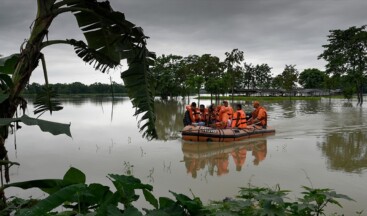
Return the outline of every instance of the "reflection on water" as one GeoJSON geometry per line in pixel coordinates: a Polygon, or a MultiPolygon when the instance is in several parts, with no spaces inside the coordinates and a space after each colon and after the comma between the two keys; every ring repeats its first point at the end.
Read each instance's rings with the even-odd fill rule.
{"type": "Polygon", "coordinates": [[[253,162],[254,165],[258,165],[261,161],[265,160],[267,152],[267,142],[265,138],[261,140],[254,140],[231,143],[218,142],[202,143],[182,141],[182,149],[184,157],[185,167],[186,165],[187,173],[191,174],[193,178],[197,178],[197,172],[200,170],[204,170],[206,169],[210,176],[216,175],[221,176],[229,173],[229,168],[230,158],[231,158],[236,168],[236,171],[240,172],[245,164],[247,153],[252,151],[252,156],[254,157],[253,162]]]}
{"type": "Polygon", "coordinates": [[[363,170],[367,168],[367,133],[360,131],[349,131],[335,132],[329,133],[326,137],[324,142],[320,144],[320,148],[328,159],[328,164],[330,169],[337,170],[342,170],[348,172],[355,172],[359,173],[363,170]]]}
{"type": "MultiPolygon", "coordinates": [[[[264,102],[264,106],[268,109],[270,121],[270,125],[278,119],[297,119],[297,121],[292,121],[287,127],[275,129],[280,130],[287,130],[286,132],[294,131],[293,137],[298,133],[309,135],[313,134],[324,137],[324,141],[318,142],[318,145],[328,160],[329,168],[335,170],[342,170],[348,172],[359,172],[367,168],[367,135],[362,131],[367,131],[366,120],[366,114],[360,111],[349,102],[336,103],[335,100],[308,100],[302,101],[286,100],[278,102],[264,102]],[[303,116],[308,119],[299,120],[303,116]]],[[[228,161],[230,157],[234,158],[232,152],[226,152],[240,148],[237,146],[227,145],[227,146],[200,144],[192,144],[184,143],[183,148],[186,166],[189,172],[195,178],[197,170],[207,168],[210,175],[223,175],[227,173],[228,161]],[[196,146],[196,148],[190,147],[198,152],[194,153],[188,154],[188,146],[196,146]],[[209,158],[208,154],[215,154],[216,155],[209,158]],[[190,157],[196,154],[202,157],[190,157]]],[[[164,141],[177,139],[181,136],[180,131],[183,127],[182,120],[185,109],[185,101],[175,100],[167,101],[156,101],[155,105],[157,120],[156,125],[159,139],[164,141]]],[[[244,108],[250,112],[250,104],[245,104],[244,108]]],[[[252,150],[253,154],[259,152],[267,152],[252,150]]],[[[259,163],[255,157],[254,164],[259,163]]],[[[242,169],[236,165],[238,170],[242,169]]],[[[240,150],[245,151],[245,147],[240,150]]],[[[253,146],[253,144],[246,147],[253,146]]],[[[255,145],[258,147],[262,145],[255,145]]]]}
{"type": "Polygon", "coordinates": [[[281,104],[283,111],[283,117],[286,118],[294,118],[296,115],[296,101],[290,100],[286,100],[281,103],[281,104]]]}
{"type": "Polygon", "coordinates": [[[111,105],[115,104],[120,103],[127,100],[127,98],[125,97],[120,97],[120,96],[112,98],[113,97],[100,96],[97,96],[93,97],[76,97],[60,98],[60,102],[61,101],[63,105],[71,105],[77,107],[79,107],[86,104],[100,105],[105,102],[107,102],[111,105]]]}
{"type": "Polygon", "coordinates": [[[355,107],[349,102],[345,102],[337,109],[324,113],[328,118],[326,130],[327,132],[325,136],[324,141],[318,144],[327,159],[329,169],[336,170],[341,170],[347,172],[353,172],[360,173],[367,168],[367,126],[366,115],[363,111],[363,108],[355,107]]]}
{"type": "MultiPolygon", "coordinates": [[[[152,182],[156,196],[169,196],[169,190],[190,195],[189,189],[204,200],[219,200],[226,196],[233,196],[238,192],[238,188],[253,180],[257,186],[272,186],[279,183],[285,189],[297,191],[301,185],[309,186],[303,170],[307,172],[315,187],[330,187],[338,192],[350,196],[358,202],[343,203],[345,216],[365,208],[364,203],[367,198],[365,191],[367,184],[367,103],[362,107],[356,107],[354,102],[338,99],[323,99],[316,101],[267,101],[262,103],[269,113],[269,125],[276,129],[276,135],[263,139],[251,139],[235,143],[182,143],[181,138],[182,120],[186,103],[179,100],[159,101],[155,103],[159,140],[148,141],[142,138],[138,128],[133,106],[127,98],[76,98],[63,100],[64,109],[51,115],[44,114],[42,119],[65,123],[71,122],[72,139],[66,136],[53,136],[47,133],[43,133],[36,127],[23,126],[17,133],[17,137],[11,135],[7,142],[10,160],[18,162],[22,165],[9,171],[12,182],[44,178],[59,178],[71,166],[77,167],[87,174],[89,182],[111,183],[104,177],[109,173],[123,173],[123,163],[129,163],[133,169],[133,174],[144,182],[152,182]],[[18,144],[16,150],[13,146],[16,139],[18,144]]],[[[244,103],[245,111],[252,111],[251,103],[244,103]]],[[[33,116],[30,102],[27,114],[33,116]]],[[[208,105],[210,101],[201,100],[202,104],[208,105]]]]}
{"type": "Polygon", "coordinates": [[[163,101],[157,100],[155,102],[156,122],[156,126],[158,137],[158,139],[163,140],[174,140],[180,137],[180,131],[183,127],[183,118],[185,110],[185,104],[181,101],[173,100],[163,101]]]}

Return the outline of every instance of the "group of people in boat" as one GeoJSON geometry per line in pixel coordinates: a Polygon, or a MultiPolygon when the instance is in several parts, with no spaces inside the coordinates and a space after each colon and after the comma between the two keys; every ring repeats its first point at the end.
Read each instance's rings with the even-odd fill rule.
{"type": "Polygon", "coordinates": [[[266,129],[267,125],[267,112],[265,108],[257,101],[254,101],[253,104],[254,110],[247,114],[243,109],[241,104],[236,104],[235,110],[229,105],[228,101],[224,100],[221,105],[216,106],[212,104],[208,107],[202,104],[197,109],[197,104],[192,101],[191,105],[187,105],[183,121],[184,125],[185,126],[189,125],[206,126],[223,129],[228,128],[237,128],[244,129],[256,125],[266,129]]]}

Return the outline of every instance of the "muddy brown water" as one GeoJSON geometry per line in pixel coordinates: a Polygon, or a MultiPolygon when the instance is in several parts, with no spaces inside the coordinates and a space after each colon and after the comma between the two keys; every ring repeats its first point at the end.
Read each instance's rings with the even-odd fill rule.
{"type": "MultiPolygon", "coordinates": [[[[185,103],[181,101],[156,102],[158,140],[148,141],[140,136],[131,102],[126,98],[108,99],[92,99],[65,99],[63,110],[52,115],[44,114],[43,119],[66,123],[71,122],[72,138],[63,135],[55,136],[42,132],[35,126],[25,126],[14,135],[10,135],[6,145],[9,152],[9,159],[20,163],[20,167],[11,167],[10,176],[12,182],[46,178],[61,178],[71,165],[81,170],[86,174],[88,183],[97,182],[113,187],[106,175],[111,173],[122,174],[131,173],[143,181],[154,186],[153,193],[157,196],[171,196],[168,190],[191,195],[191,191],[205,202],[236,195],[239,187],[251,185],[275,187],[278,183],[282,189],[288,189],[293,192],[288,197],[292,199],[300,195],[302,185],[318,188],[331,188],[356,200],[356,202],[340,200],[344,208],[328,208],[328,212],[350,215],[362,210],[367,216],[367,105],[356,106],[356,101],[349,101],[341,99],[323,99],[316,101],[293,101],[263,102],[269,113],[269,124],[277,130],[275,135],[226,144],[220,143],[202,144],[183,142],[180,138],[185,103]]],[[[33,193],[36,198],[44,196],[43,193],[32,190],[27,191],[11,188],[5,193],[27,197],[33,193]]],[[[242,102],[246,111],[251,111],[251,104],[242,102]]],[[[145,202],[138,202],[137,206],[150,207],[145,202]]],[[[32,116],[31,103],[27,114],[32,116]]],[[[207,106],[210,101],[200,101],[207,106]]]]}

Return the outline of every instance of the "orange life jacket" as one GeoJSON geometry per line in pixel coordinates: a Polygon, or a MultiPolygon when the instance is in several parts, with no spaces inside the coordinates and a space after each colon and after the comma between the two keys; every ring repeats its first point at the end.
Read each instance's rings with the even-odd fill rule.
{"type": "Polygon", "coordinates": [[[210,124],[216,122],[217,120],[217,112],[215,108],[214,111],[213,109],[210,113],[208,110],[208,121],[210,124]]]}
{"type": "Polygon", "coordinates": [[[195,121],[195,122],[199,122],[200,120],[200,109],[198,108],[196,108],[194,113],[195,121]]]}
{"type": "Polygon", "coordinates": [[[217,117],[216,115],[216,121],[220,121],[221,117],[222,119],[222,114],[220,113],[222,106],[218,105],[216,108],[216,113],[217,117]]]}
{"type": "Polygon", "coordinates": [[[247,126],[246,115],[243,110],[237,110],[234,114],[233,116],[232,123],[231,127],[233,128],[237,127],[238,128],[246,128],[247,126]]]}
{"type": "Polygon", "coordinates": [[[265,126],[267,126],[267,112],[265,108],[261,106],[260,106],[252,112],[252,119],[253,119],[257,118],[260,122],[260,125],[265,126]]]}
{"type": "Polygon", "coordinates": [[[199,121],[203,122],[207,122],[209,119],[208,113],[208,109],[206,107],[203,112],[199,110],[199,121]]]}
{"type": "Polygon", "coordinates": [[[233,114],[229,115],[230,111],[230,108],[229,107],[221,106],[219,113],[219,119],[217,120],[222,121],[223,121],[224,116],[225,114],[227,119],[225,120],[231,119],[230,116],[233,116],[231,115],[233,114]]]}
{"type": "Polygon", "coordinates": [[[231,118],[232,120],[234,112],[232,107],[230,106],[226,107],[228,108],[227,112],[230,120],[231,118]]]}
{"type": "Polygon", "coordinates": [[[221,108],[219,112],[218,121],[216,124],[216,127],[219,128],[226,128],[228,123],[229,118],[228,111],[228,107],[222,106],[221,107],[221,108]]]}
{"type": "Polygon", "coordinates": [[[190,114],[190,118],[191,122],[196,122],[196,119],[197,121],[195,114],[196,116],[196,110],[193,110],[190,105],[186,105],[186,109],[189,113],[190,114]]]}

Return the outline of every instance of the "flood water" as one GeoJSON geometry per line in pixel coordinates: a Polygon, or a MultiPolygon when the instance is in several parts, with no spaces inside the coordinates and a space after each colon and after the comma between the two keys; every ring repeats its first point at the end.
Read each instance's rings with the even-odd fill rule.
{"type": "MultiPolygon", "coordinates": [[[[364,210],[363,215],[367,215],[367,104],[361,107],[356,106],[356,102],[339,99],[323,99],[316,101],[293,101],[263,102],[263,106],[267,108],[269,117],[268,124],[276,129],[276,134],[235,143],[206,143],[202,144],[183,142],[180,137],[185,103],[180,101],[156,102],[158,140],[148,141],[141,137],[131,103],[127,98],[109,99],[93,99],[68,99],[63,102],[64,109],[51,115],[45,114],[40,118],[63,123],[71,123],[72,138],[62,135],[55,136],[41,131],[37,126],[24,126],[8,139],[6,144],[10,161],[20,162],[20,167],[11,167],[10,174],[11,182],[45,178],[62,178],[65,172],[72,166],[81,170],[86,174],[88,183],[97,182],[113,187],[111,183],[106,177],[110,173],[122,174],[131,173],[146,183],[153,185],[155,196],[171,196],[169,190],[191,196],[191,192],[206,202],[236,195],[239,188],[250,184],[262,187],[273,187],[278,184],[283,189],[291,190],[290,198],[300,197],[301,185],[318,188],[330,188],[353,198],[356,202],[340,200],[344,209],[329,208],[328,213],[336,212],[340,214],[353,215],[358,211],[364,210]]],[[[35,191],[25,191],[12,188],[6,191],[6,195],[13,194],[27,197],[35,191]]],[[[32,104],[30,100],[27,115],[33,116],[32,104]]],[[[246,111],[252,111],[250,103],[243,103],[246,111]]],[[[138,206],[150,206],[145,203],[137,203],[138,206]]],[[[211,101],[200,101],[207,106],[211,101]]],[[[34,198],[43,196],[41,192],[34,198]]]]}

